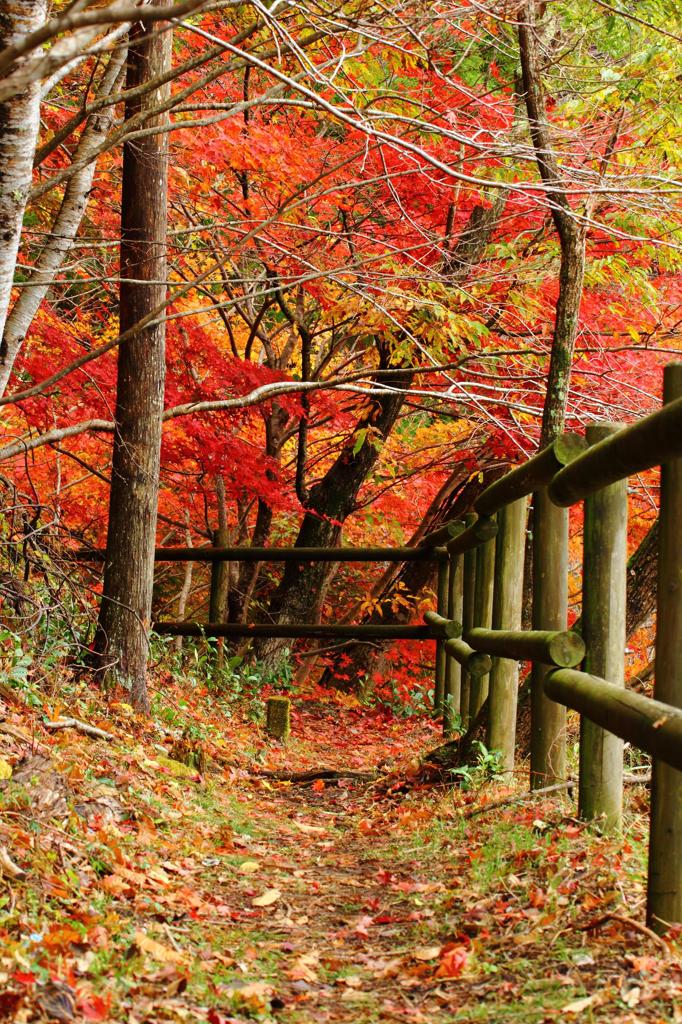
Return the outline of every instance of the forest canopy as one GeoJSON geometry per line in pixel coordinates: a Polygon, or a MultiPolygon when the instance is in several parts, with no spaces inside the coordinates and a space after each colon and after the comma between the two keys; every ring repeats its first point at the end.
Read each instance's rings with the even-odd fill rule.
{"type": "MultiPolygon", "coordinates": [[[[160,354],[154,388],[162,388],[157,545],[241,545],[409,544],[470,506],[476,489],[562,432],[600,420],[628,421],[655,408],[662,364],[679,351],[680,296],[679,103],[679,13],[674,3],[644,0],[633,13],[603,2],[407,4],[164,3],[61,6],[25,0],[6,11],[2,25],[0,198],[6,230],[0,265],[0,376],[5,539],[10,557],[32,548],[31,572],[45,575],[48,607],[62,591],[43,562],[54,541],[71,549],[106,545],[115,427],[122,406],[119,352],[156,331],[160,354]],[[149,198],[165,222],[143,274],[130,191],[126,198],[126,153],[149,173],[149,198]],[[130,55],[155,46],[132,70],[130,55]],[[148,305],[137,302],[144,277],[148,305]]],[[[229,562],[223,574],[224,616],[230,621],[418,619],[434,575],[383,566],[291,569],[229,562]]],[[[206,571],[157,566],[152,617],[207,619],[210,589],[206,571]]],[[[656,482],[646,476],[632,486],[631,550],[641,541],[657,515],[656,482]]],[[[75,616],[91,605],[100,570],[76,584],[68,571],[75,616]]],[[[420,649],[402,645],[394,669],[407,685],[419,677],[420,649]]],[[[284,644],[259,653],[274,664],[284,644]]],[[[79,644],[92,640],[73,622],[79,644]]]]}

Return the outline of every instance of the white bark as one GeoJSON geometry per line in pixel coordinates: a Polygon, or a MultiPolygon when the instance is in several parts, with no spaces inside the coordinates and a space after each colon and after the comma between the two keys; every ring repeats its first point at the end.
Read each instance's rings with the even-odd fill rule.
{"type": "MultiPolygon", "coordinates": [[[[4,334],[4,328],[11,296],[24,212],[31,184],[33,163],[39,128],[41,89],[37,82],[28,86],[25,91],[0,105],[0,333],[4,334]]],[[[0,49],[11,47],[44,24],[47,12],[46,0],[12,0],[12,3],[3,3],[0,9],[0,49]]],[[[4,375],[6,351],[3,343],[0,347],[0,375],[4,375]]],[[[0,395],[4,389],[0,383],[0,395]]]]}
{"type": "MultiPolygon", "coordinates": [[[[51,228],[49,241],[38,257],[28,285],[24,286],[5,324],[2,347],[3,356],[0,365],[0,397],[4,394],[17,356],[35,315],[53,282],[55,275],[72,246],[84,215],[96,167],[96,158],[112,124],[115,108],[110,105],[91,117],[82,134],[74,159],[84,166],[69,180],[59,211],[51,228]]],[[[114,89],[123,69],[128,46],[121,46],[113,54],[101,81],[98,97],[102,97],[110,94],[114,89]]]]}

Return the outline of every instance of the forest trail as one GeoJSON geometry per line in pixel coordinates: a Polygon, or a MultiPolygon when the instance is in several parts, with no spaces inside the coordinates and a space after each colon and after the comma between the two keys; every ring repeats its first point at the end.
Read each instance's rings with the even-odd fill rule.
{"type": "Polygon", "coordinates": [[[643,835],[635,812],[624,843],[593,836],[558,801],[518,802],[467,817],[501,795],[473,773],[468,791],[415,783],[414,760],[438,735],[428,719],[403,720],[345,705],[297,702],[292,738],[286,746],[268,744],[253,722],[220,717],[213,702],[208,770],[201,776],[163,755],[158,725],[131,745],[120,728],[113,744],[68,732],[35,731],[32,777],[22,776],[20,742],[9,736],[6,753],[22,783],[23,803],[5,782],[2,844],[24,876],[11,878],[6,863],[0,1019],[159,1022],[331,1024],[570,1021],[657,1022],[682,1020],[682,968],[674,950],[643,931],[643,835]],[[382,763],[387,771],[375,782],[351,778],[297,785],[254,774],[263,770],[374,769],[382,763]],[[67,800],[68,814],[48,822],[36,796],[52,792],[67,800]]]}

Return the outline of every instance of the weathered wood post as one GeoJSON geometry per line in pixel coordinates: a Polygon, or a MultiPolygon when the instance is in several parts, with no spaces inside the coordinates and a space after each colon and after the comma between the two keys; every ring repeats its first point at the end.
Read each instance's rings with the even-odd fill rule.
{"type": "MultiPolygon", "coordinates": [[[[446,656],[443,719],[443,733],[447,736],[453,732],[453,726],[456,719],[461,713],[461,685],[462,669],[460,664],[455,658],[446,656]]],[[[449,570],[449,582],[447,612],[447,617],[452,620],[462,622],[463,602],[463,556],[451,556],[449,570]]]]}
{"type": "MultiPolygon", "coordinates": [[[[493,598],[495,582],[495,554],[496,540],[494,538],[476,548],[476,569],[474,599],[473,625],[477,627],[490,628],[492,624],[493,604],[493,598]]],[[[472,678],[471,683],[469,713],[472,720],[476,717],[482,705],[488,696],[489,684],[489,674],[472,678]]]]}
{"type": "MultiPolygon", "coordinates": [[[[443,646],[443,640],[439,638],[436,642],[435,675],[433,716],[437,717],[443,713],[446,666],[447,659],[443,646]]],[[[448,619],[449,573],[450,563],[449,558],[445,556],[438,561],[437,592],[437,613],[448,619]]]]}
{"type": "MultiPolygon", "coordinates": [[[[675,707],[682,707],[682,548],[680,542],[680,532],[682,520],[682,458],[677,458],[662,466],[661,476],[657,606],[656,663],[654,698],[675,707]]],[[[647,921],[657,932],[664,932],[669,924],[682,922],[682,772],[654,759],[651,792],[651,819],[648,879],[647,921]]],[[[664,373],[664,400],[666,404],[682,397],[682,363],[674,363],[667,366],[664,373]]]]}
{"type": "Polygon", "coordinates": [[[269,697],[266,704],[266,731],[268,736],[285,742],[289,737],[291,728],[290,719],[290,699],[281,696],[269,697]]]}
{"type": "MultiPolygon", "coordinates": [[[[624,653],[626,637],[627,526],[628,512],[627,479],[622,479],[586,498],[584,502],[584,529],[582,633],[586,645],[585,672],[624,687],[624,653]]],[[[582,716],[580,733],[579,815],[587,820],[598,820],[607,831],[620,830],[622,823],[623,774],[623,740],[582,716]]],[[[586,438],[591,446],[621,429],[619,424],[601,423],[587,427],[586,438]]]]}
{"type": "MultiPolygon", "coordinates": [[[[474,609],[476,566],[476,549],[470,549],[463,554],[463,606],[462,613],[463,635],[474,626],[474,609]]],[[[472,677],[464,668],[461,674],[461,691],[460,712],[463,728],[466,728],[471,718],[470,700],[472,677]]],[[[467,526],[472,524],[476,517],[474,513],[470,513],[466,517],[467,526]]]]}
{"type": "MultiPolygon", "coordinates": [[[[498,514],[499,531],[496,542],[495,569],[495,590],[493,604],[493,628],[501,630],[521,630],[523,592],[523,574],[527,511],[527,501],[524,497],[504,507],[498,514]]],[[[511,773],[514,767],[516,723],[519,671],[518,661],[500,657],[494,660],[490,678],[489,715],[487,745],[489,749],[499,752],[505,773],[511,773]]]]}
{"type": "MultiPolygon", "coordinates": [[[[566,509],[557,507],[550,500],[545,486],[534,493],[533,536],[533,606],[532,623],[534,629],[564,631],[567,625],[568,587],[568,513],[566,509]]],[[[535,789],[566,780],[566,708],[546,697],[543,689],[544,679],[550,668],[546,665],[534,662],[531,681],[531,788],[535,789]]]]}

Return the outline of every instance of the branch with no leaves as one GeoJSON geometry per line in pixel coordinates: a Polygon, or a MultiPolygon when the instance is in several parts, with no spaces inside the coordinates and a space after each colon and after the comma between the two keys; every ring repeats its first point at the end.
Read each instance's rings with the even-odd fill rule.
{"type": "Polygon", "coordinates": [[[72,728],[81,733],[90,737],[110,741],[115,739],[114,735],[105,731],[75,718],[60,719],[45,721],[43,723],[44,727],[54,731],[72,728]]]}

